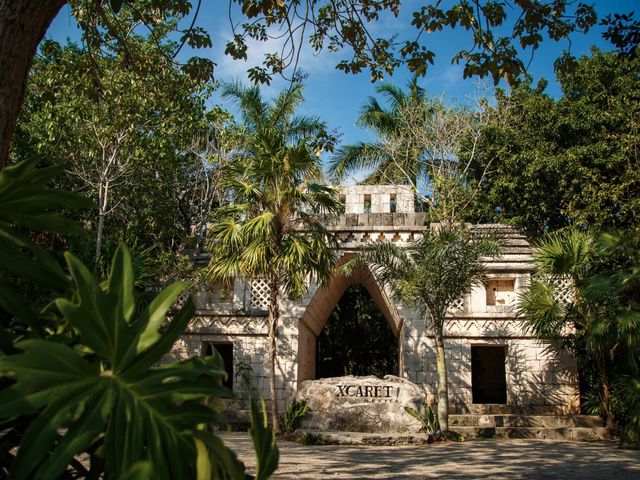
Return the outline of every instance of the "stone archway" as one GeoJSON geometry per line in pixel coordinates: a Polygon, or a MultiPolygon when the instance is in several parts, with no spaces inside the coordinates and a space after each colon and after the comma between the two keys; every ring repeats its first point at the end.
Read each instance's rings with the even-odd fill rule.
{"type": "MultiPolygon", "coordinates": [[[[403,371],[402,350],[402,341],[401,337],[403,321],[394,304],[383,289],[378,284],[368,268],[360,268],[347,277],[338,275],[333,278],[328,286],[317,289],[307,306],[304,313],[299,322],[298,341],[298,382],[315,378],[316,347],[316,339],[325,325],[329,316],[349,286],[360,283],[367,291],[388,322],[393,333],[398,339],[399,370],[403,371]]],[[[345,255],[341,260],[341,264],[348,260],[351,255],[345,255]]]]}

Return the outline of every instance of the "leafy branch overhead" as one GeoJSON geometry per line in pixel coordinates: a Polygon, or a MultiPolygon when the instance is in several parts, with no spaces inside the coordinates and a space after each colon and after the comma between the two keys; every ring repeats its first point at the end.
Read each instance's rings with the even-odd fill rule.
{"type": "Polygon", "coordinates": [[[591,4],[569,1],[501,2],[490,0],[461,0],[453,2],[429,2],[411,12],[411,25],[416,29],[404,38],[393,32],[383,37],[375,37],[373,31],[376,23],[388,18],[397,18],[407,13],[399,0],[344,0],[332,1],[310,0],[275,1],[234,0],[241,8],[242,20],[232,21],[234,36],[227,44],[225,53],[236,59],[247,59],[248,41],[267,41],[281,37],[283,45],[279,53],[267,53],[261,67],[253,67],[250,72],[254,82],[268,83],[274,74],[282,74],[288,69],[293,70],[292,79],[298,72],[299,51],[307,40],[315,52],[325,49],[332,51],[351,50],[351,57],[340,61],[336,68],[347,73],[359,73],[369,69],[372,81],[380,80],[403,64],[419,76],[425,75],[430,64],[435,62],[435,54],[429,45],[438,40],[430,34],[447,29],[464,30],[468,35],[467,46],[452,57],[452,62],[464,64],[464,77],[479,76],[490,76],[497,85],[501,78],[512,84],[527,68],[521,57],[537,49],[545,36],[555,41],[567,38],[574,32],[587,32],[597,21],[596,11],[591,4]]]}
{"type": "MultiPolygon", "coordinates": [[[[497,84],[502,77],[511,84],[527,69],[521,57],[537,49],[545,37],[556,41],[567,38],[574,32],[587,32],[597,21],[596,9],[590,4],[565,0],[533,2],[500,2],[493,0],[461,0],[454,2],[430,2],[409,12],[404,9],[400,0],[229,0],[229,13],[233,38],[226,43],[225,53],[235,59],[247,59],[248,42],[277,40],[279,45],[265,54],[262,65],[248,68],[249,78],[255,83],[269,83],[274,75],[284,75],[290,70],[289,79],[298,80],[300,51],[306,41],[315,52],[325,49],[332,51],[351,50],[351,57],[338,62],[336,68],[347,73],[358,73],[369,69],[372,81],[381,79],[402,65],[418,75],[425,75],[429,66],[435,61],[431,34],[446,29],[464,30],[469,35],[468,48],[463,48],[450,60],[464,65],[464,77],[490,75],[497,84]],[[402,38],[395,32],[376,38],[373,27],[383,19],[409,15],[414,31],[402,38]]],[[[175,58],[185,43],[194,48],[211,47],[210,34],[196,25],[197,16],[201,14],[202,0],[198,0],[194,7],[187,1],[155,0],[149,7],[125,0],[103,0],[94,5],[90,2],[77,2],[86,9],[81,17],[88,39],[98,39],[101,28],[113,39],[122,38],[127,30],[121,27],[119,16],[131,16],[153,30],[155,26],[152,19],[160,15],[181,20],[191,14],[194,19],[178,29],[181,39],[171,57],[175,58]]],[[[190,71],[198,65],[203,69],[196,74],[211,75],[214,65],[202,57],[192,57],[184,67],[190,71]]],[[[629,20],[624,15],[614,21],[609,19],[607,35],[614,42],[625,33],[618,23],[629,20]]]]}

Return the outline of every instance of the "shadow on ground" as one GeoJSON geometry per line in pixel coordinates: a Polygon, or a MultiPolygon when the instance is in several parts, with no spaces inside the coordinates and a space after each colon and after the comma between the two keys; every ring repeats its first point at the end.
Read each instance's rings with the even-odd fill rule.
{"type": "MultiPolygon", "coordinates": [[[[335,445],[305,446],[285,441],[278,442],[281,457],[279,467],[273,479],[354,478],[417,479],[430,478],[461,479],[594,479],[600,480],[640,478],[640,450],[619,450],[614,442],[568,442],[541,440],[503,439],[479,439],[459,443],[437,444],[426,446],[341,446],[335,445]]],[[[221,436],[225,443],[234,450],[251,470],[255,463],[251,442],[247,434],[232,433],[221,436]]]]}

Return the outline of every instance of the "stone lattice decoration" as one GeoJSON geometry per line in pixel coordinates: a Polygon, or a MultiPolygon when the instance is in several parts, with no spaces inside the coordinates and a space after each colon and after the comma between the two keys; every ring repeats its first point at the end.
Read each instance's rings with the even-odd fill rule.
{"type": "Polygon", "coordinates": [[[270,290],[267,280],[262,278],[251,279],[250,286],[251,284],[250,295],[250,306],[252,310],[264,311],[268,309],[270,290]]]}
{"type": "Polygon", "coordinates": [[[357,377],[347,376],[304,381],[295,395],[295,400],[305,400],[311,412],[301,420],[301,428],[327,431],[331,430],[363,432],[380,432],[418,433],[421,427],[420,423],[405,411],[404,407],[411,407],[419,411],[423,411],[425,400],[425,392],[420,386],[399,377],[388,375],[381,379],[374,376],[357,377]]]}
{"type": "Polygon", "coordinates": [[[551,284],[553,284],[555,288],[555,292],[556,300],[560,303],[565,305],[574,302],[575,299],[574,294],[572,280],[568,277],[558,277],[551,279],[551,284]]]}
{"type": "Polygon", "coordinates": [[[464,309],[464,297],[460,297],[454,301],[450,309],[450,311],[454,312],[463,311],[464,309]]]}

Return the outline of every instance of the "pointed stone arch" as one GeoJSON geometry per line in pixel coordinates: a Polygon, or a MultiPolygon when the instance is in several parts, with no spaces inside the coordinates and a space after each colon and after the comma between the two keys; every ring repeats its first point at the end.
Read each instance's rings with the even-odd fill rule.
{"type": "MultiPolygon", "coordinates": [[[[387,293],[378,283],[368,268],[363,267],[358,269],[348,276],[337,275],[333,277],[329,285],[317,289],[308,303],[299,323],[298,352],[298,382],[315,378],[316,339],[325,325],[331,313],[349,286],[360,283],[367,291],[384,316],[396,338],[400,338],[403,324],[403,320],[398,311],[395,304],[389,297],[387,293]]],[[[399,363],[400,371],[403,371],[401,346],[403,342],[399,340],[399,363]]],[[[345,254],[340,261],[340,266],[351,258],[354,254],[345,254]]]]}

